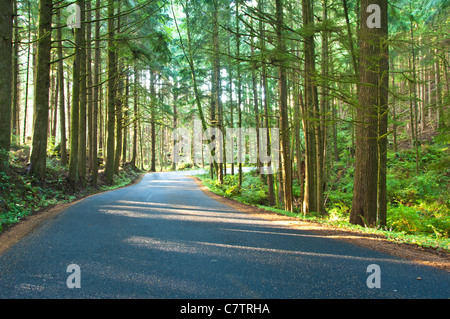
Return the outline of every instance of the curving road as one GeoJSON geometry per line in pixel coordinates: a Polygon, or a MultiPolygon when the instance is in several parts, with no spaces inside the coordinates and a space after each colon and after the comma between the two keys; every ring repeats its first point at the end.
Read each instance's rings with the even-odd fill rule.
{"type": "Polygon", "coordinates": [[[286,227],[239,212],[208,197],[185,172],[149,173],[136,185],[90,197],[72,206],[19,242],[0,257],[0,298],[155,298],[173,299],[222,298],[244,299],[371,298],[450,298],[450,274],[433,268],[416,265],[394,257],[339,241],[315,236],[308,232],[286,227]],[[380,272],[368,273],[367,269],[370,264],[378,264],[380,272]],[[372,274],[369,283],[380,283],[380,288],[368,288],[367,279],[372,274]],[[80,283],[80,288],[68,288],[67,280],[70,275],[69,283],[80,283]],[[72,269],[66,270],[71,263],[79,266],[79,271],[72,269]]]}

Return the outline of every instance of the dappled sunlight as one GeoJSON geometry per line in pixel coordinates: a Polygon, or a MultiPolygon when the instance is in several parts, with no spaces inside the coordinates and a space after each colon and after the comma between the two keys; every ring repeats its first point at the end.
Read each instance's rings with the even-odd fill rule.
{"type": "Polygon", "coordinates": [[[132,245],[138,247],[143,247],[151,249],[157,249],[163,251],[169,252],[186,253],[190,253],[194,254],[199,253],[203,253],[199,250],[202,248],[197,245],[190,245],[187,243],[172,241],[156,239],[148,237],[140,236],[132,236],[132,237],[125,239],[124,242],[132,245]]]}
{"type": "Polygon", "coordinates": [[[145,188],[172,188],[176,189],[177,192],[182,191],[198,191],[198,189],[194,188],[181,187],[177,185],[154,185],[148,184],[150,185],[146,185],[145,188]]]}
{"type": "MultiPolygon", "coordinates": [[[[280,232],[262,231],[258,230],[236,229],[227,229],[223,228],[222,230],[228,231],[239,232],[258,233],[262,234],[275,235],[287,236],[298,237],[321,238],[336,239],[358,239],[381,240],[386,240],[382,238],[364,236],[364,234],[358,235],[355,234],[353,235],[344,234],[340,235],[331,235],[329,234],[319,235],[311,233],[305,234],[306,233],[299,234],[301,233],[284,233],[280,232]]],[[[296,228],[299,230],[303,230],[302,228],[296,228]]]]}
{"type": "Polygon", "coordinates": [[[134,208],[149,210],[149,212],[155,211],[176,214],[191,215],[195,215],[209,217],[216,217],[233,218],[249,220],[256,221],[261,221],[261,219],[254,217],[250,215],[244,215],[229,208],[224,206],[224,209],[211,208],[200,206],[182,205],[176,204],[172,204],[149,202],[145,202],[121,201],[117,201],[118,204],[125,204],[123,205],[112,205],[102,206],[110,208],[136,209],[134,208]]]}
{"type": "Polygon", "coordinates": [[[173,204],[150,202],[143,202],[120,200],[114,202],[118,204],[103,205],[99,210],[102,213],[119,216],[139,218],[172,220],[209,223],[220,223],[237,224],[257,226],[268,226],[274,229],[278,227],[284,229],[293,223],[282,219],[276,220],[267,220],[256,217],[258,216],[246,215],[235,211],[225,206],[222,210],[200,206],[173,204]]]}
{"type": "Polygon", "coordinates": [[[254,230],[242,229],[226,229],[224,228],[220,230],[236,232],[256,233],[262,234],[277,235],[285,236],[302,237],[321,238],[326,238],[323,236],[310,234],[290,233],[275,232],[267,231],[254,230]]]}
{"type": "MultiPolygon", "coordinates": [[[[276,265],[280,258],[291,258],[293,263],[300,258],[311,265],[319,259],[328,259],[331,264],[333,260],[345,260],[363,262],[382,262],[411,263],[406,260],[395,260],[388,258],[372,258],[361,256],[353,256],[342,251],[331,250],[332,245],[323,247],[324,250],[311,252],[303,248],[302,239],[349,239],[354,240],[359,238],[358,234],[352,233],[323,232],[323,226],[304,222],[272,214],[265,220],[265,214],[243,214],[227,206],[219,207],[208,207],[207,202],[180,204],[126,200],[118,200],[102,206],[99,211],[104,214],[121,217],[174,222],[180,223],[187,222],[201,225],[221,234],[226,239],[217,241],[205,241],[164,239],[143,234],[131,234],[122,242],[133,247],[168,253],[183,254],[209,258],[213,260],[232,260],[276,265]],[[259,236],[258,240],[247,243],[238,240],[239,233],[259,236]],[[283,236],[292,244],[282,247],[270,245],[274,238],[277,243],[283,236]]],[[[165,198],[159,198],[162,202],[165,198]]]]}
{"type": "MultiPolygon", "coordinates": [[[[152,220],[162,220],[174,222],[205,223],[204,224],[218,225],[217,231],[235,233],[259,234],[267,244],[273,236],[280,236],[287,237],[293,242],[297,242],[304,238],[355,240],[367,239],[375,243],[382,240],[379,238],[368,238],[361,234],[354,233],[324,232],[323,227],[319,233],[320,226],[312,224],[304,224],[298,221],[294,222],[290,219],[266,220],[251,215],[247,215],[231,210],[227,212],[226,207],[222,210],[190,205],[182,205],[121,200],[109,205],[104,205],[98,210],[103,214],[121,217],[152,220]]],[[[363,258],[330,254],[274,249],[255,247],[204,243],[173,242],[150,239],[146,237],[134,237],[128,242],[140,246],[151,247],[164,251],[198,254],[204,253],[207,247],[234,249],[241,251],[258,251],[262,253],[282,253],[292,255],[342,258],[360,260],[367,260],[363,258]]]]}
{"type": "MultiPolygon", "coordinates": [[[[131,208],[138,207],[148,209],[158,209],[162,208],[168,210],[179,210],[183,211],[185,210],[201,212],[205,213],[206,212],[213,212],[218,215],[220,214],[228,216],[232,215],[237,216],[246,216],[241,213],[235,212],[231,209],[225,206],[221,209],[215,208],[210,208],[206,206],[197,205],[195,206],[182,204],[173,204],[154,202],[144,202],[128,201],[120,200],[115,202],[119,204],[125,204],[121,207],[127,207],[126,204],[131,208]]],[[[246,218],[254,218],[249,216],[246,218]]]]}
{"type": "Polygon", "coordinates": [[[175,175],[174,178],[174,179],[164,179],[154,180],[148,181],[151,183],[188,183],[191,181],[189,180],[181,180],[180,181],[179,176],[175,175]],[[176,177],[178,179],[175,179],[176,177]]]}
{"type": "Polygon", "coordinates": [[[136,218],[149,218],[149,216],[148,214],[136,211],[126,210],[105,209],[104,209],[99,209],[99,212],[103,213],[108,214],[119,216],[129,217],[136,218]]]}
{"type": "Polygon", "coordinates": [[[147,207],[141,207],[135,206],[131,207],[124,205],[104,205],[99,210],[99,212],[110,215],[129,217],[135,218],[156,219],[182,221],[211,223],[216,223],[260,225],[271,225],[266,221],[257,219],[250,217],[243,217],[243,214],[236,213],[216,212],[212,211],[206,212],[200,209],[196,210],[191,208],[188,210],[183,210],[183,208],[147,207]]]}
{"type": "MultiPolygon", "coordinates": [[[[202,284],[186,278],[182,278],[176,274],[154,273],[151,270],[147,269],[140,271],[136,269],[128,269],[124,271],[120,264],[116,265],[110,264],[106,265],[99,262],[90,262],[87,266],[85,264],[86,272],[96,273],[101,280],[106,280],[110,283],[113,281],[114,285],[130,283],[135,287],[145,287],[145,289],[148,294],[147,298],[153,298],[152,294],[156,295],[159,291],[164,290],[169,292],[175,296],[178,294],[183,295],[195,295],[196,293],[204,288],[202,284]],[[97,269],[102,269],[99,271],[94,271],[97,269]]],[[[116,291],[116,294],[120,296],[120,291],[116,291]]]]}
{"type": "MultiPolygon", "coordinates": [[[[357,261],[380,262],[411,263],[409,261],[403,260],[396,260],[385,258],[374,258],[326,253],[321,253],[302,251],[279,249],[272,248],[237,245],[199,241],[171,241],[142,236],[133,236],[124,240],[124,242],[133,246],[169,252],[180,253],[196,254],[227,258],[237,257],[250,258],[256,258],[261,262],[265,261],[267,262],[271,260],[270,256],[278,255],[282,254],[294,257],[310,257],[340,259],[348,259],[357,261]]],[[[276,259],[281,256],[276,256],[276,259]]]]}

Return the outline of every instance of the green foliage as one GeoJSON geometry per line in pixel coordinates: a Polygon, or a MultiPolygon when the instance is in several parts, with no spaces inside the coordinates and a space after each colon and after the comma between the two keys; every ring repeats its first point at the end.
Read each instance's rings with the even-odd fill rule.
{"type": "Polygon", "coordinates": [[[3,149],[0,149],[0,161],[4,161],[8,158],[9,154],[9,152],[3,149]]]}
{"type": "Polygon", "coordinates": [[[242,188],[239,191],[239,184],[238,175],[226,175],[224,178],[224,182],[222,185],[217,179],[211,180],[209,173],[203,174],[198,176],[211,191],[219,195],[235,199],[241,202],[253,205],[268,205],[268,187],[261,179],[255,171],[253,171],[243,174],[242,188]]]}
{"type": "MultiPolygon", "coordinates": [[[[82,189],[75,193],[67,183],[67,167],[61,165],[60,161],[56,158],[49,158],[47,161],[47,167],[45,181],[41,183],[33,177],[28,175],[24,167],[27,162],[29,148],[18,148],[10,152],[10,170],[6,173],[0,172],[0,232],[9,226],[15,224],[21,220],[43,209],[53,205],[70,202],[76,199],[99,191],[97,188],[89,187],[82,189]]],[[[127,185],[133,181],[141,172],[137,170],[125,168],[120,172],[112,186],[102,186],[99,190],[106,190],[113,189],[127,185]]]]}
{"type": "Polygon", "coordinates": [[[415,174],[415,155],[409,150],[393,155],[389,155],[388,176],[388,180],[387,184],[388,190],[388,197],[392,203],[410,206],[416,205],[421,202],[430,203],[436,203],[448,209],[450,208],[450,165],[450,155],[447,148],[435,145],[422,148],[419,164],[420,174],[415,174]]]}
{"type": "Polygon", "coordinates": [[[178,164],[177,169],[178,170],[187,170],[191,169],[195,167],[194,164],[190,163],[180,163],[182,164],[178,164]]]}
{"type": "MultiPolygon", "coordinates": [[[[209,174],[202,175],[201,180],[215,193],[246,203],[258,206],[278,213],[322,223],[328,223],[336,226],[381,234],[395,241],[406,242],[428,247],[449,249],[450,239],[450,153],[447,146],[437,143],[421,147],[419,162],[419,174],[416,174],[416,155],[414,150],[402,149],[398,153],[388,152],[387,179],[388,212],[387,219],[387,226],[383,228],[371,228],[352,225],[348,222],[351,209],[352,201],[354,170],[354,161],[349,150],[351,146],[346,138],[341,134],[341,139],[338,145],[341,150],[339,162],[334,163],[329,173],[327,188],[325,192],[327,215],[322,217],[311,213],[306,216],[302,214],[286,212],[274,207],[268,207],[267,194],[267,187],[255,172],[243,173],[242,190],[238,186],[238,175],[226,175],[223,186],[217,180],[211,180],[209,174]]],[[[300,197],[300,185],[297,179],[293,181],[293,191],[294,197],[300,197]]]]}
{"type": "Polygon", "coordinates": [[[60,179],[48,181],[45,185],[41,185],[32,177],[25,175],[19,175],[0,173],[0,225],[2,229],[6,226],[16,223],[22,219],[43,208],[59,203],[67,202],[76,198],[65,192],[64,181],[60,179]]]}
{"type": "Polygon", "coordinates": [[[388,216],[387,217],[387,226],[396,231],[402,231],[406,233],[413,233],[421,230],[421,216],[419,212],[415,209],[410,207],[404,206],[397,207],[390,207],[388,216]]]}

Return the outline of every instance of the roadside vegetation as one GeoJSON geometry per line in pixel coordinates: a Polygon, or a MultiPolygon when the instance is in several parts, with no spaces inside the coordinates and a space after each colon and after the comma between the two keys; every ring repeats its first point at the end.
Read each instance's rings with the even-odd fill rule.
{"type": "Polygon", "coordinates": [[[94,186],[88,184],[84,187],[79,187],[74,191],[68,182],[68,167],[61,165],[60,157],[54,156],[48,158],[46,174],[44,181],[40,181],[28,174],[27,170],[29,154],[30,150],[28,146],[13,146],[10,155],[10,167],[8,173],[0,172],[0,232],[27,217],[53,205],[71,202],[89,195],[104,191],[116,189],[127,185],[133,182],[143,171],[128,165],[124,166],[116,177],[113,184],[109,185],[105,180],[102,166],[100,171],[98,185],[94,186]]]}
{"type": "MultiPolygon", "coordinates": [[[[311,221],[329,224],[335,226],[377,234],[381,234],[392,240],[450,251],[450,148],[445,142],[443,135],[438,135],[427,144],[422,146],[418,160],[419,174],[416,174],[416,152],[411,149],[401,149],[397,152],[388,152],[387,175],[388,213],[386,226],[372,228],[365,226],[354,225],[349,222],[352,200],[354,165],[354,160],[345,147],[346,139],[343,131],[339,136],[339,144],[342,149],[339,161],[332,163],[331,168],[328,172],[328,180],[325,193],[326,205],[326,214],[311,213],[306,215],[301,213],[297,204],[292,213],[284,210],[281,206],[269,206],[267,182],[254,170],[244,174],[241,191],[238,186],[238,175],[228,175],[224,177],[224,183],[220,184],[217,180],[211,179],[209,172],[198,176],[209,189],[216,194],[271,211],[311,221]]],[[[301,192],[298,181],[294,180],[293,186],[294,202],[301,196],[301,192]]]]}

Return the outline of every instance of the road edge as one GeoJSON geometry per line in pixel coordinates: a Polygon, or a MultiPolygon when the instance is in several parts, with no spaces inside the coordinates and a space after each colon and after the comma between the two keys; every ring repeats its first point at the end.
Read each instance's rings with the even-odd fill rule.
{"type": "Polygon", "coordinates": [[[450,273],[450,254],[445,252],[421,247],[412,244],[395,242],[389,240],[385,237],[377,234],[372,234],[351,230],[344,229],[311,221],[300,220],[297,218],[266,210],[262,208],[239,202],[233,199],[221,196],[212,192],[204,185],[200,179],[194,176],[188,176],[194,180],[202,191],[211,198],[216,200],[221,203],[237,210],[267,220],[281,222],[285,225],[294,228],[311,232],[316,235],[339,240],[381,252],[416,263],[421,265],[430,266],[450,273]]]}
{"type": "Polygon", "coordinates": [[[42,226],[47,221],[56,217],[61,213],[70,207],[90,197],[128,187],[138,184],[148,172],[145,172],[138,175],[132,182],[127,185],[119,187],[115,189],[102,191],[100,190],[90,194],[81,197],[71,202],[58,204],[47,207],[37,211],[4,230],[0,234],[0,257],[13,246],[21,240],[42,226]]]}

